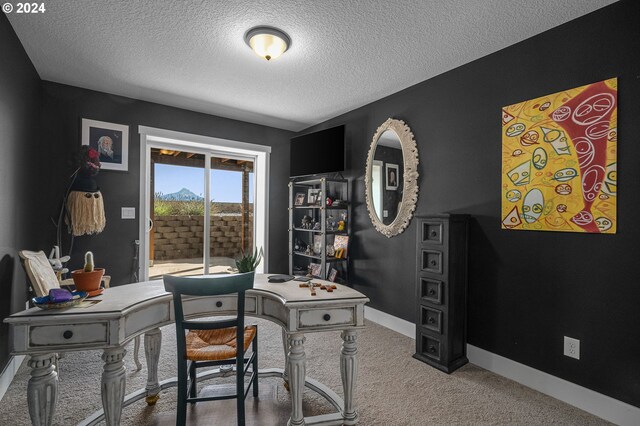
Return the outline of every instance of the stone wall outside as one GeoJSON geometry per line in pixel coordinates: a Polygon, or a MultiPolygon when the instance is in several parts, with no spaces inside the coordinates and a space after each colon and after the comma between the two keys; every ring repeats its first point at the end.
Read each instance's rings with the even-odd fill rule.
{"type": "MultiPolygon", "coordinates": [[[[185,259],[203,257],[203,236],[204,216],[156,216],[154,220],[154,260],[166,260],[185,259]]],[[[211,245],[210,256],[236,258],[241,255],[242,241],[242,216],[238,214],[226,214],[224,215],[212,215],[210,229],[211,245]]],[[[252,247],[252,234],[253,214],[250,214],[249,219],[250,234],[248,238],[249,247],[252,247]]]]}

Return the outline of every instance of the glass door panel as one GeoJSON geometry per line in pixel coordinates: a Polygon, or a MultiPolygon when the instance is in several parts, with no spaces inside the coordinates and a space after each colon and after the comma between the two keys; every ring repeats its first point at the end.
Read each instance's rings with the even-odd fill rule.
{"type": "Polygon", "coordinates": [[[169,149],[151,148],[149,201],[152,226],[149,236],[149,279],[160,279],[163,274],[182,275],[201,275],[204,271],[205,199],[206,154],[169,149]]]}
{"type": "Polygon", "coordinates": [[[235,260],[241,256],[243,251],[246,253],[253,252],[254,246],[254,160],[247,158],[232,158],[212,156],[210,166],[210,209],[211,213],[209,238],[210,273],[227,273],[230,267],[235,268],[235,260]]]}

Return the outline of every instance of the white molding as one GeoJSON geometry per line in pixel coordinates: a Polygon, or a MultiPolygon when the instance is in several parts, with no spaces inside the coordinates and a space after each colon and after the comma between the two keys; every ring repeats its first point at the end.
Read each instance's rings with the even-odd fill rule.
{"type": "Polygon", "coordinates": [[[140,133],[140,160],[139,171],[140,175],[139,202],[138,208],[139,216],[139,234],[138,239],[139,243],[138,264],[138,282],[148,281],[149,253],[148,230],[150,222],[150,215],[149,206],[146,201],[147,193],[147,183],[150,179],[150,172],[147,164],[149,156],[147,153],[148,148],[146,134],[140,133]]]}
{"type": "Polygon", "coordinates": [[[401,334],[411,338],[415,340],[415,332],[416,328],[414,324],[410,322],[386,313],[365,305],[364,309],[365,319],[369,320],[401,334]]]}
{"type": "Polygon", "coordinates": [[[14,377],[21,365],[25,358],[25,355],[20,355],[11,357],[3,372],[0,375],[0,401],[2,400],[12,381],[14,377]]]}
{"type": "MultiPolygon", "coordinates": [[[[603,419],[621,426],[631,426],[640,425],[640,408],[631,405],[520,363],[469,344],[467,344],[467,355],[469,362],[494,373],[502,376],[547,395],[590,413],[603,419]]],[[[411,338],[415,338],[415,324],[369,307],[365,305],[365,318],[371,321],[411,338]]]]}
{"type": "Polygon", "coordinates": [[[188,141],[193,145],[201,145],[202,148],[209,149],[211,145],[240,150],[265,152],[270,153],[272,148],[269,146],[224,139],[213,137],[188,133],[156,128],[145,126],[138,126],[139,134],[143,134],[153,138],[153,140],[170,143],[177,142],[182,145],[184,141],[188,141]]]}
{"type": "Polygon", "coordinates": [[[477,347],[467,344],[467,355],[470,362],[492,372],[512,380],[588,412],[603,419],[621,426],[640,424],[640,408],[631,405],[533,368],[477,347]]]}
{"type": "MultiPolygon", "coordinates": [[[[138,126],[140,137],[140,211],[144,210],[145,214],[141,214],[139,234],[140,244],[139,277],[141,282],[148,280],[149,234],[147,221],[150,216],[149,205],[147,200],[150,177],[150,147],[158,148],[187,150],[205,155],[207,164],[205,176],[208,180],[211,156],[222,156],[239,159],[248,159],[254,162],[254,240],[255,247],[263,247],[263,261],[258,265],[256,272],[261,273],[266,272],[268,263],[269,223],[269,185],[270,177],[269,172],[271,147],[267,146],[206,136],[144,126],[138,126]]],[[[205,248],[203,257],[210,251],[205,248]]],[[[208,190],[205,184],[205,189],[208,195],[208,190]]],[[[203,262],[206,268],[208,262],[203,262]]]]}

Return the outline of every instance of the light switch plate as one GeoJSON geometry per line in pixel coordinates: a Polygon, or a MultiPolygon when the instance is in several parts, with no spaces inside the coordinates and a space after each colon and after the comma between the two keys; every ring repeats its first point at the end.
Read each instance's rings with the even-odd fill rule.
{"type": "Polygon", "coordinates": [[[121,210],[121,218],[124,219],[135,219],[135,207],[122,207],[121,210]]]}

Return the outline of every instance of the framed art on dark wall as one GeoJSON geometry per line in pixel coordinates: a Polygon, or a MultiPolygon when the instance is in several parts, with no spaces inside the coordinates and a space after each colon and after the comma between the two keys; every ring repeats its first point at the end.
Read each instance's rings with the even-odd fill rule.
{"type": "Polygon", "coordinates": [[[618,82],[617,77],[543,96],[502,108],[502,229],[509,230],[569,232],[615,234],[617,227],[617,210],[618,82]]]}
{"type": "Polygon", "coordinates": [[[129,126],[87,119],[82,119],[82,145],[87,145],[97,150],[100,155],[101,169],[107,170],[128,171],[128,156],[129,126]]]}
{"type": "Polygon", "coordinates": [[[385,190],[398,190],[398,178],[399,168],[398,164],[386,163],[386,181],[385,190]]]}

